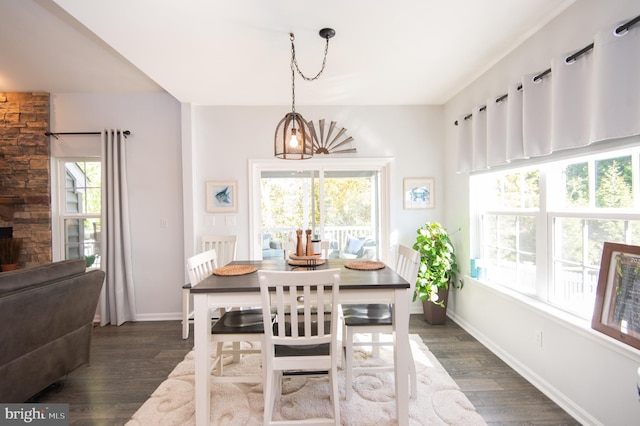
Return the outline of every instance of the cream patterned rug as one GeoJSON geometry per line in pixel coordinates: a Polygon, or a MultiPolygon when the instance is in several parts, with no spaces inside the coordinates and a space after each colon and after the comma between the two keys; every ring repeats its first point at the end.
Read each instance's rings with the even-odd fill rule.
{"type": "MultiPolygon", "coordinates": [[[[409,403],[410,425],[453,425],[457,426],[476,425],[487,425],[471,403],[417,335],[411,335],[410,340],[417,370],[418,396],[409,403]]],[[[150,425],[173,426],[194,425],[194,363],[192,350],[133,416],[126,426],[150,425]]],[[[354,392],[351,401],[344,401],[344,374],[340,369],[341,417],[342,425],[375,426],[396,425],[394,380],[392,372],[354,375],[354,392]]],[[[211,425],[263,425],[263,401],[262,384],[254,385],[249,384],[213,383],[212,387],[211,404],[211,425]]],[[[328,396],[328,381],[324,378],[306,378],[297,377],[284,379],[282,395],[274,410],[274,419],[302,419],[314,415],[331,417],[331,408],[328,396]]],[[[356,348],[356,364],[378,365],[385,362],[392,362],[392,351],[382,347],[380,359],[374,359],[364,350],[356,348]]],[[[260,355],[247,355],[240,364],[226,367],[227,374],[260,370],[260,355]]]]}

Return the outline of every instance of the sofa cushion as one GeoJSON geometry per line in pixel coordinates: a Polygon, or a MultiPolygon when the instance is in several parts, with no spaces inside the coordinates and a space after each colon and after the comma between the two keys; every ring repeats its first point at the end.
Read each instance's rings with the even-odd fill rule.
{"type": "Polygon", "coordinates": [[[271,235],[269,234],[263,234],[262,244],[262,248],[263,250],[267,250],[271,248],[270,245],[271,239],[271,235]]]}
{"type": "Polygon", "coordinates": [[[364,238],[353,237],[350,235],[348,235],[346,245],[344,252],[347,254],[355,255],[359,255],[360,252],[364,244],[364,238]]]}
{"type": "Polygon", "coordinates": [[[75,259],[56,262],[44,265],[12,271],[0,273],[0,295],[16,290],[59,279],[63,277],[78,274],[86,271],[86,262],[82,259],[75,259]]]}

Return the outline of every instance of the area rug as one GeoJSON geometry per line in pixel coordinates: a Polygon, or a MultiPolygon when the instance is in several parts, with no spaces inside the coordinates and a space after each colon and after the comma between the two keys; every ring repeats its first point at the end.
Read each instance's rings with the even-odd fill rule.
{"type": "MultiPolygon", "coordinates": [[[[417,335],[410,335],[410,341],[417,369],[418,392],[416,399],[410,399],[409,408],[410,425],[447,425],[464,426],[487,425],[471,403],[417,335]]],[[[194,355],[192,350],[133,416],[126,426],[153,425],[172,426],[195,425],[194,386],[194,355]]],[[[376,426],[397,425],[393,372],[354,375],[353,385],[354,391],[350,401],[344,401],[344,373],[340,369],[341,425],[376,426]]],[[[214,383],[212,387],[211,404],[211,425],[219,426],[230,425],[263,425],[263,401],[262,384],[214,383]]],[[[297,420],[316,416],[331,417],[331,407],[328,395],[329,388],[327,378],[312,378],[294,377],[283,380],[282,394],[274,409],[274,420],[297,420]]],[[[366,348],[354,348],[356,365],[379,365],[392,362],[392,350],[382,347],[380,358],[373,358],[366,348]]],[[[259,371],[261,363],[261,355],[246,355],[240,363],[226,366],[226,374],[244,374],[259,371]]]]}

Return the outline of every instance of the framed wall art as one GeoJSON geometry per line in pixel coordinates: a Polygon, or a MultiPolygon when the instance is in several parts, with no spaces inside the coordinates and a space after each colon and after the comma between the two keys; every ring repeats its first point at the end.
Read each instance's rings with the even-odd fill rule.
{"type": "Polygon", "coordinates": [[[405,178],[403,184],[404,209],[423,209],[434,208],[435,204],[434,178],[405,178]]]}
{"type": "Polygon", "coordinates": [[[237,212],[238,208],[237,199],[237,181],[208,181],[206,184],[206,211],[214,213],[233,212],[237,212]]]}
{"type": "Polygon", "coordinates": [[[596,302],[592,322],[592,328],[640,350],[640,246],[635,246],[605,242],[603,248],[596,297],[596,302]]]}

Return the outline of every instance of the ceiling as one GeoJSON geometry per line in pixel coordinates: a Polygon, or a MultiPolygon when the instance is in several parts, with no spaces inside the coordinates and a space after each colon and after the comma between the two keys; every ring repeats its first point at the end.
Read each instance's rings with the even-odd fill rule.
{"type": "Polygon", "coordinates": [[[312,77],[320,70],[325,41],[317,34],[322,27],[335,28],[336,36],[330,40],[326,69],[318,80],[309,83],[296,77],[296,105],[437,105],[445,103],[519,44],[576,0],[399,0],[391,1],[361,0],[327,0],[320,2],[297,0],[246,0],[224,1],[202,0],[0,0],[0,91],[25,91],[113,93],[166,91],[179,101],[196,105],[286,105],[291,103],[290,32],[295,34],[296,54],[302,73],[312,77]]]}

